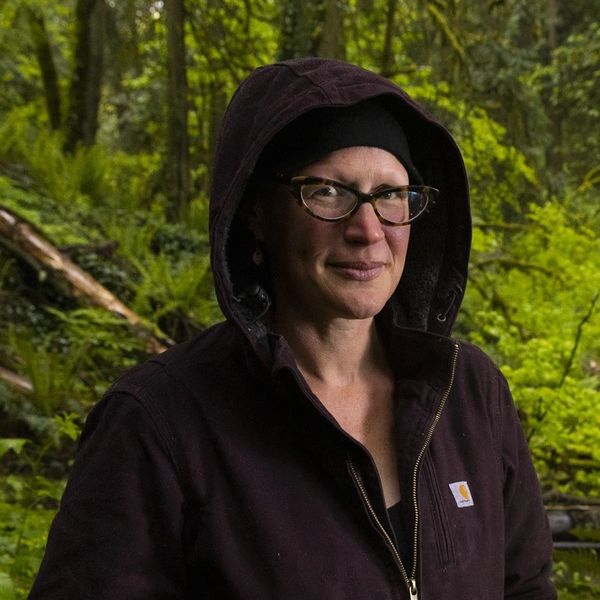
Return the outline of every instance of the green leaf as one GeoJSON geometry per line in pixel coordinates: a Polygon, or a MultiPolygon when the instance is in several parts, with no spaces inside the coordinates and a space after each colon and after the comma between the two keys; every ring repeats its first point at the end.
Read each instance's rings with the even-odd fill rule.
{"type": "Polygon", "coordinates": [[[10,577],[7,573],[0,571],[0,600],[15,600],[16,596],[15,589],[12,581],[10,577]]]}
{"type": "MultiPolygon", "coordinates": [[[[0,457],[7,453],[7,452],[12,451],[16,454],[20,454],[24,447],[28,442],[30,440],[19,438],[0,438],[0,457]]],[[[0,599],[2,598],[0,595],[0,599]]]]}
{"type": "Polygon", "coordinates": [[[57,426],[59,433],[66,436],[73,441],[77,440],[80,434],[80,428],[77,423],[79,416],[75,412],[70,412],[58,415],[55,415],[53,419],[57,426]]]}

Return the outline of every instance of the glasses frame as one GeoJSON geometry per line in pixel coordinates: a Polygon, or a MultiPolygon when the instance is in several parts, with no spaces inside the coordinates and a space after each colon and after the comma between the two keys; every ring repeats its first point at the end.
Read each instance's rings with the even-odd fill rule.
{"type": "Polygon", "coordinates": [[[336,222],[346,220],[352,217],[364,203],[370,203],[376,215],[381,223],[391,226],[404,226],[413,222],[427,212],[435,203],[439,190],[430,186],[420,185],[408,185],[385,188],[372,193],[364,193],[346,184],[335,180],[311,176],[299,176],[287,177],[278,173],[277,179],[282,183],[290,188],[298,204],[314,218],[328,222],[336,222]],[[301,189],[303,184],[315,184],[334,185],[352,193],[356,198],[356,205],[345,214],[339,217],[330,218],[321,216],[313,213],[302,197],[301,189]],[[395,191],[426,192],[426,200],[424,208],[416,215],[407,221],[400,223],[393,222],[388,220],[380,214],[377,208],[377,201],[381,195],[395,191]]]}

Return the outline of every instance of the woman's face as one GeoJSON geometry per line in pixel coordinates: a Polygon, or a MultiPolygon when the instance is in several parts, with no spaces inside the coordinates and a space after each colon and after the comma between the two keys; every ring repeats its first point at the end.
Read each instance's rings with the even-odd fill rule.
{"type": "MultiPolygon", "coordinates": [[[[320,324],[325,324],[332,319],[368,319],[380,312],[398,285],[404,267],[411,226],[391,226],[380,223],[371,204],[364,203],[350,219],[339,222],[325,222],[314,218],[297,203],[288,187],[282,186],[274,197],[260,199],[251,222],[257,239],[263,240],[268,254],[275,299],[276,316],[282,316],[282,312],[320,324]]],[[[293,175],[307,175],[341,181],[367,194],[380,188],[400,186],[409,184],[407,171],[394,155],[380,148],[360,146],[341,149],[302,169],[293,175]]]]}

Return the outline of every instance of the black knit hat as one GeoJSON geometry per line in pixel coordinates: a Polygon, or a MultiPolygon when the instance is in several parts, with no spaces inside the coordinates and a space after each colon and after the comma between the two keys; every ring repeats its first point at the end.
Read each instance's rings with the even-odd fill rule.
{"type": "Polygon", "coordinates": [[[308,112],[293,121],[276,135],[265,148],[255,169],[255,173],[258,177],[280,172],[290,174],[318,160],[330,152],[344,148],[358,146],[369,146],[381,148],[395,155],[406,169],[411,184],[422,184],[422,178],[412,162],[405,133],[397,119],[382,105],[372,100],[367,100],[349,107],[327,107],[308,112]]]}

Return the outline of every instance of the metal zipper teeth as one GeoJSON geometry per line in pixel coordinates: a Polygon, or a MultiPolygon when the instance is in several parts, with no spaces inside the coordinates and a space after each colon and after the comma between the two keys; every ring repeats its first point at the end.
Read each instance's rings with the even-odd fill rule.
{"type": "Polygon", "coordinates": [[[418,599],[418,591],[416,579],[418,551],[419,512],[417,498],[417,481],[420,464],[423,456],[429,444],[453,385],[459,349],[459,345],[455,342],[453,353],[450,378],[430,427],[427,433],[425,441],[418,455],[413,472],[412,486],[413,494],[413,504],[415,512],[415,524],[413,548],[413,562],[410,579],[407,573],[394,543],[385,528],[382,524],[372,506],[360,475],[354,465],[351,459],[347,459],[347,463],[354,481],[372,519],[387,545],[400,571],[410,595],[411,599],[418,599]]]}
{"type": "Polygon", "coordinates": [[[410,591],[410,581],[400,556],[395,545],[384,526],[381,522],[372,506],[360,475],[356,469],[351,459],[348,459],[347,462],[353,478],[357,486],[373,522],[376,524],[377,528],[383,537],[386,544],[389,548],[407,586],[410,591]]]}
{"type": "Polygon", "coordinates": [[[455,377],[455,373],[459,350],[459,345],[455,342],[452,361],[450,378],[439,405],[431,425],[426,436],[425,441],[417,457],[413,473],[412,485],[413,503],[415,515],[415,523],[413,545],[413,561],[410,580],[416,581],[418,551],[418,543],[420,515],[417,498],[417,483],[420,464],[424,454],[431,440],[433,433],[438,422],[453,385],[455,377]]]}

